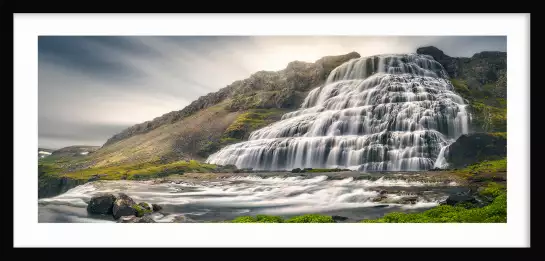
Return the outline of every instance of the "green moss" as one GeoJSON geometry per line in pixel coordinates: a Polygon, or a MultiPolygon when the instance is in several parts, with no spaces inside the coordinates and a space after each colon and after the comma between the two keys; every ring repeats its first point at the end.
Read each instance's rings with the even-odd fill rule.
{"type": "Polygon", "coordinates": [[[470,94],[471,94],[469,89],[465,81],[457,79],[450,79],[451,82],[454,88],[455,92],[459,93],[463,97],[467,99],[470,94]]]}
{"type": "Polygon", "coordinates": [[[459,206],[442,205],[420,213],[403,213],[395,212],[387,214],[381,218],[369,220],[362,220],[363,223],[503,223],[507,222],[507,192],[502,192],[495,198],[491,204],[480,208],[469,208],[469,209],[459,206]]]}
{"type": "Polygon", "coordinates": [[[503,172],[507,171],[507,158],[502,158],[504,159],[494,160],[487,160],[477,163],[471,165],[463,169],[457,171],[457,172],[466,173],[474,173],[495,172],[503,172]]]}
{"type": "Polygon", "coordinates": [[[280,109],[252,109],[247,112],[240,115],[237,118],[224,132],[224,138],[230,138],[241,139],[245,137],[245,135],[252,131],[260,128],[265,126],[269,124],[282,114],[286,112],[286,110],[280,109]]]}
{"type": "Polygon", "coordinates": [[[126,165],[122,164],[105,167],[98,167],[81,169],[74,171],[70,171],[55,164],[39,164],[39,170],[46,175],[59,176],[64,176],[75,179],[84,179],[86,180],[97,174],[107,174],[100,179],[109,180],[118,180],[123,178],[132,179],[147,179],[164,177],[175,174],[182,174],[188,172],[211,172],[216,169],[216,165],[203,163],[193,160],[188,161],[178,161],[165,164],[157,162],[150,162],[138,164],[126,165]]]}
{"type": "Polygon", "coordinates": [[[231,221],[231,223],[335,223],[335,221],[329,216],[320,215],[316,214],[308,214],[306,215],[298,216],[290,218],[291,219],[284,220],[280,217],[276,216],[262,215],[257,215],[256,217],[248,216],[244,216],[238,217],[231,221]]]}
{"type": "Polygon", "coordinates": [[[473,122],[484,131],[489,132],[505,132],[507,128],[507,108],[501,108],[487,105],[483,102],[479,101],[474,101],[470,104],[474,117],[473,122]]]}
{"type": "Polygon", "coordinates": [[[272,108],[270,109],[251,109],[239,115],[227,128],[219,139],[211,140],[204,144],[198,152],[199,156],[206,157],[224,147],[228,145],[240,142],[248,138],[249,134],[253,131],[279,120],[281,116],[289,110],[283,109],[272,108]]]}
{"type": "Polygon", "coordinates": [[[137,213],[137,217],[141,217],[148,213],[151,213],[152,211],[151,209],[147,209],[140,205],[136,204],[135,203],[132,207],[137,213]]]}
{"type": "Polygon", "coordinates": [[[496,83],[489,83],[484,85],[479,89],[470,89],[468,86],[466,81],[459,79],[450,79],[455,91],[456,92],[469,101],[471,110],[473,115],[473,124],[486,132],[506,132],[507,116],[507,102],[505,98],[495,96],[494,91],[496,88],[496,83]]]}
{"type": "Polygon", "coordinates": [[[240,216],[242,217],[238,217],[231,221],[231,223],[258,223],[256,218],[255,217],[247,216],[240,216]]]}
{"type": "Polygon", "coordinates": [[[487,133],[493,136],[500,137],[506,139],[507,139],[507,132],[490,132],[492,133],[487,133]]]}
{"type": "Polygon", "coordinates": [[[284,222],[286,223],[335,223],[335,222],[331,216],[320,215],[316,214],[306,214],[308,215],[297,216],[289,219],[284,222]]]}
{"type": "Polygon", "coordinates": [[[478,193],[481,195],[487,197],[491,197],[495,198],[503,194],[504,193],[506,193],[506,186],[504,185],[493,182],[491,182],[478,193]]]}

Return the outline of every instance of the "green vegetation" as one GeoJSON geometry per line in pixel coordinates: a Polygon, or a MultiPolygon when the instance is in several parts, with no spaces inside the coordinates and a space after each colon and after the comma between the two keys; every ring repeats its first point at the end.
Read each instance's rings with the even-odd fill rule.
{"type": "Polygon", "coordinates": [[[465,98],[471,95],[471,93],[467,85],[464,81],[457,79],[450,79],[455,91],[456,92],[460,94],[465,98]]]}
{"type": "Polygon", "coordinates": [[[487,160],[473,164],[463,169],[459,170],[458,171],[458,172],[467,173],[474,173],[495,172],[505,172],[507,169],[507,158],[502,158],[504,159],[494,160],[487,160]]]}
{"type": "Polygon", "coordinates": [[[495,96],[494,91],[497,85],[489,83],[482,86],[481,90],[474,89],[470,89],[464,80],[456,79],[450,79],[455,91],[470,102],[470,107],[474,115],[473,123],[484,131],[487,132],[505,132],[507,123],[507,103],[505,98],[497,97],[495,96]]]}
{"type": "Polygon", "coordinates": [[[327,216],[315,214],[306,214],[308,215],[297,216],[289,219],[284,222],[286,223],[335,223],[335,222],[331,216],[327,216]]]}
{"type": "Polygon", "coordinates": [[[138,204],[134,204],[133,206],[132,204],[132,208],[136,210],[137,214],[136,216],[139,217],[141,217],[148,213],[150,213],[153,211],[150,209],[148,209],[138,204]]]}
{"type": "Polygon", "coordinates": [[[500,137],[506,139],[507,139],[507,133],[505,132],[490,132],[492,133],[487,133],[493,136],[500,137]]]}
{"type": "Polygon", "coordinates": [[[472,109],[475,114],[474,123],[481,128],[484,132],[505,132],[507,123],[507,108],[501,108],[487,105],[483,102],[479,101],[474,101],[470,103],[472,109]]]}
{"type": "Polygon", "coordinates": [[[283,223],[283,219],[281,217],[265,215],[257,215],[256,217],[246,216],[239,217],[231,221],[233,223],[283,223]]]}
{"type": "Polygon", "coordinates": [[[491,182],[478,193],[482,196],[496,198],[505,193],[506,193],[506,186],[504,185],[493,182],[491,182]]]}
{"type": "Polygon", "coordinates": [[[249,216],[245,216],[239,217],[231,221],[231,223],[335,223],[335,221],[329,216],[314,214],[306,214],[308,215],[296,216],[289,219],[285,220],[280,217],[276,216],[262,215],[258,215],[255,217],[249,216]]]}
{"type": "Polygon", "coordinates": [[[492,184],[485,188],[481,193],[485,195],[494,196],[493,202],[486,206],[479,208],[469,208],[462,206],[458,206],[442,205],[420,213],[403,213],[395,212],[387,214],[381,218],[360,221],[364,223],[503,223],[507,222],[507,192],[500,185],[492,184]]]}
{"type": "Polygon", "coordinates": [[[188,161],[179,161],[163,164],[156,162],[152,162],[130,165],[119,165],[104,167],[99,167],[87,168],[71,171],[63,168],[53,162],[43,162],[39,163],[39,170],[42,175],[51,176],[63,176],[75,179],[83,179],[87,180],[95,175],[103,175],[100,179],[108,180],[129,179],[144,179],[164,177],[174,174],[182,174],[186,172],[210,172],[216,169],[216,165],[202,163],[194,160],[188,161]]]}
{"type": "Polygon", "coordinates": [[[218,140],[207,141],[199,152],[198,155],[205,157],[217,151],[221,148],[230,144],[240,142],[248,138],[249,134],[253,131],[263,127],[280,119],[281,116],[289,110],[273,108],[271,109],[252,109],[238,116],[233,123],[229,126],[218,140]]]}
{"type": "Polygon", "coordinates": [[[242,114],[226,129],[224,133],[224,137],[227,138],[243,139],[250,132],[265,126],[276,120],[283,114],[287,111],[286,110],[280,109],[254,109],[242,114]]]}

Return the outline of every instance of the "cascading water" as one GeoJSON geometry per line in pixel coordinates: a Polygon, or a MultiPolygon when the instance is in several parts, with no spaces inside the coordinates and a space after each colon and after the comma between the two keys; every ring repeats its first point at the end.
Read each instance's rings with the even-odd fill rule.
{"type": "Polygon", "coordinates": [[[294,168],[343,168],[358,169],[362,171],[390,171],[421,170],[445,166],[444,151],[457,137],[468,132],[469,119],[464,100],[454,92],[447,73],[442,66],[430,56],[414,54],[380,55],[355,59],[346,62],[333,70],[324,85],[316,88],[309,93],[299,110],[284,115],[280,121],[251,133],[248,141],[230,145],[213,154],[207,159],[208,163],[223,165],[233,164],[240,168],[252,168],[256,170],[290,170],[294,168]]]}

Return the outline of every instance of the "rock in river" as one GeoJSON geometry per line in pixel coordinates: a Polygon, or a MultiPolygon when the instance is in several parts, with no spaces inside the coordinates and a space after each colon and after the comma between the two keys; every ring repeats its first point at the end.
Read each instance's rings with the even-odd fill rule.
{"type": "Polygon", "coordinates": [[[137,213],[136,211],[133,207],[133,205],[136,205],[135,201],[124,193],[119,193],[119,194],[113,205],[113,209],[112,209],[114,219],[118,219],[123,216],[128,216],[135,215],[135,217],[137,213]]]}
{"type": "Polygon", "coordinates": [[[155,211],[159,211],[163,208],[161,206],[156,204],[152,204],[152,209],[155,213],[155,211]]]}
{"type": "Polygon", "coordinates": [[[115,200],[116,202],[116,197],[112,194],[101,194],[92,197],[87,207],[87,209],[88,213],[97,214],[112,214],[113,212],[113,207],[115,200]]]}

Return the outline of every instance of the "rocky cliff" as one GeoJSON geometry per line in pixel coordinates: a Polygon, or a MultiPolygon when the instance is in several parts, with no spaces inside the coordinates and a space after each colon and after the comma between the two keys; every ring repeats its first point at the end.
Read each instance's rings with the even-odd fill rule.
{"type": "Polygon", "coordinates": [[[472,121],[471,131],[480,132],[506,132],[507,120],[506,116],[507,110],[507,56],[506,52],[492,52],[488,51],[477,53],[470,58],[464,57],[451,57],[447,55],[442,51],[432,46],[417,48],[417,53],[430,55],[445,67],[457,92],[469,101],[473,116],[472,121]]]}

